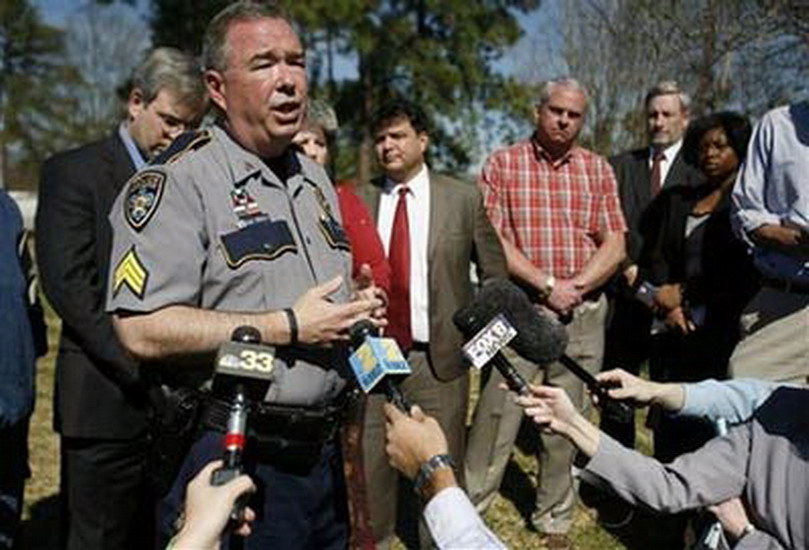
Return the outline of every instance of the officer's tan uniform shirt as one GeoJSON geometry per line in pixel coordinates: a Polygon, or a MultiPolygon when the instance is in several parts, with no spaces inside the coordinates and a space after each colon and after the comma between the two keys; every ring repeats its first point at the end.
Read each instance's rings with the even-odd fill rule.
{"type": "MultiPolygon", "coordinates": [[[[151,312],[173,304],[231,312],[260,312],[289,308],[306,290],[341,274],[346,283],[330,298],[339,303],[348,300],[351,263],[348,243],[340,225],[336,194],[323,169],[303,156],[286,152],[286,184],[257,156],[241,147],[220,127],[182,136],[157,162],[132,178],[115,202],[109,217],[114,232],[107,311],[151,312]]],[[[305,352],[287,349],[290,359],[275,359],[273,383],[266,399],[277,403],[311,405],[328,401],[344,387],[344,381],[335,370],[334,351],[305,352]]],[[[213,365],[201,365],[197,376],[210,377],[213,365]]],[[[178,365],[173,370],[194,369],[178,365]]]]}

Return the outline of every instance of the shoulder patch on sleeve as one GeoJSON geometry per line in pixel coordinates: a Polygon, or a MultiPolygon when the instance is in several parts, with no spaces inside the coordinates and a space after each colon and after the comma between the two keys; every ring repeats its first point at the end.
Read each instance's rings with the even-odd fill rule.
{"type": "Polygon", "coordinates": [[[113,296],[117,296],[118,293],[123,286],[127,286],[136,297],[142,300],[144,295],[149,275],[138,256],[134,246],[133,245],[118,263],[114,271],[113,296]]]}
{"type": "Polygon", "coordinates": [[[167,176],[164,172],[152,169],[145,169],[134,176],[128,184],[124,206],[124,212],[126,221],[134,230],[139,231],[147,224],[156,210],[162,197],[167,176]]]}
{"type": "Polygon", "coordinates": [[[150,165],[159,165],[170,164],[176,161],[185,154],[192,151],[196,151],[211,141],[213,136],[209,130],[204,129],[186,132],[177,137],[166,150],[161,153],[151,161],[150,165]]]}

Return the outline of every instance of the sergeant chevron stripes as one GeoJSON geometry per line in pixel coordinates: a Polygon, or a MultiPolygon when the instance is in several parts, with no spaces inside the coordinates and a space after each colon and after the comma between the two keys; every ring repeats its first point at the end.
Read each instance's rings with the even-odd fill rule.
{"type": "Polygon", "coordinates": [[[122,286],[126,285],[134,295],[141,299],[143,298],[149,274],[140,260],[133,245],[123,257],[116,267],[114,274],[113,295],[117,295],[122,286]]]}

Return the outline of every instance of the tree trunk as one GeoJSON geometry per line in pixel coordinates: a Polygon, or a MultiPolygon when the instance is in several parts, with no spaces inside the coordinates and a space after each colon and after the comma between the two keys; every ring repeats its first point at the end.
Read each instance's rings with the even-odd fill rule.
{"type": "Polygon", "coordinates": [[[374,87],[370,69],[367,58],[361,54],[359,61],[360,83],[361,81],[362,107],[360,121],[362,131],[362,135],[358,155],[358,163],[356,176],[359,184],[365,184],[370,180],[373,149],[373,139],[372,130],[370,126],[375,107],[374,87]]]}

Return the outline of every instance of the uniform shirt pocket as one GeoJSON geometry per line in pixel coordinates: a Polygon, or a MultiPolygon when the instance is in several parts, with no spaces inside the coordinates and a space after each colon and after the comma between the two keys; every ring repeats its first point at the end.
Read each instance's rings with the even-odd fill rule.
{"type": "Polygon", "coordinates": [[[277,221],[263,220],[220,236],[221,246],[227,265],[234,270],[249,260],[273,260],[288,252],[297,252],[297,246],[287,223],[282,220],[277,221]]]}

